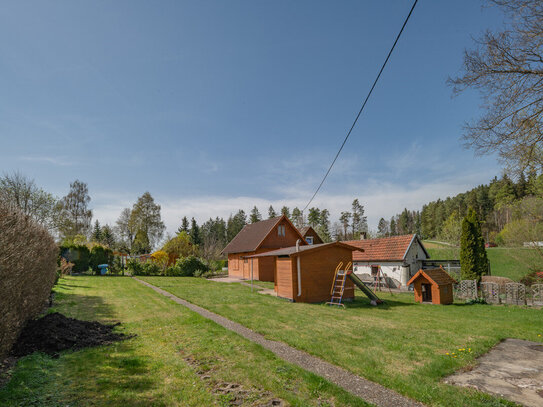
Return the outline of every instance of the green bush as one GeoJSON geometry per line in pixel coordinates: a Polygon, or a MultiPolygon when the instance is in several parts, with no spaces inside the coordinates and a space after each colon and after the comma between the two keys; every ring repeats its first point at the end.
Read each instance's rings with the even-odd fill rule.
{"type": "Polygon", "coordinates": [[[227,267],[227,260],[211,260],[209,263],[209,269],[215,271],[220,271],[224,268],[222,267],[227,267]]]}
{"type": "Polygon", "coordinates": [[[117,275],[119,274],[124,275],[124,268],[122,264],[122,261],[120,256],[114,256],[113,259],[112,263],[110,263],[109,271],[113,274],[117,275]]]}
{"type": "Polygon", "coordinates": [[[139,276],[155,276],[162,275],[162,270],[159,265],[151,261],[147,261],[146,263],[142,263],[137,260],[130,260],[127,265],[127,267],[130,271],[132,275],[139,276]]]}
{"type": "Polygon", "coordinates": [[[71,244],[70,245],[62,246],[60,248],[60,255],[66,259],[66,261],[70,262],[74,264],[72,271],[77,272],[84,272],[88,270],[89,266],[90,256],[90,252],[87,246],[83,245],[71,244]]]}
{"type": "Polygon", "coordinates": [[[199,276],[203,273],[209,271],[209,267],[205,264],[197,257],[192,255],[187,257],[179,259],[176,264],[180,269],[182,276],[195,276],[197,271],[199,276]]]}
{"type": "Polygon", "coordinates": [[[98,274],[99,272],[98,265],[103,264],[107,264],[112,267],[113,259],[113,253],[111,249],[98,245],[96,245],[91,248],[90,255],[89,264],[92,269],[98,274]]]}
{"type": "Polygon", "coordinates": [[[139,261],[134,259],[130,259],[127,263],[127,269],[130,273],[132,275],[143,275],[143,264],[139,261]]]}

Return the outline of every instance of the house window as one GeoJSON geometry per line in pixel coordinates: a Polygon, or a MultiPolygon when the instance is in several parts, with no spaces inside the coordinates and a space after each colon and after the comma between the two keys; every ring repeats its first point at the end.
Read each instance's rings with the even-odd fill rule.
{"type": "Polygon", "coordinates": [[[284,225],[279,225],[278,228],[278,236],[285,236],[286,232],[285,227],[284,225]]]}
{"type": "Polygon", "coordinates": [[[313,244],[313,236],[307,236],[306,239],[305,239],[308,244],[311,245],[313,244]]]}

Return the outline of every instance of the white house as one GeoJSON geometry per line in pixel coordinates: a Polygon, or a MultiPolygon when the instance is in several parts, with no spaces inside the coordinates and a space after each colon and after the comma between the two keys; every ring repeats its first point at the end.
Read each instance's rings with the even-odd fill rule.
{"type": "Polygon", "coordinates": [[[416,234],[405,235],[374,239],[349,241],[344,242],[344,243],[363,249],[363,252],[353,251],[353,270],[361,279],[370,280],[377,274],[379,267],[389,283],[393,283],[398,288],[407,289],[406,284],[409,280],[418,270],[422,268],[422,261],[431,258],[416,234]]]}

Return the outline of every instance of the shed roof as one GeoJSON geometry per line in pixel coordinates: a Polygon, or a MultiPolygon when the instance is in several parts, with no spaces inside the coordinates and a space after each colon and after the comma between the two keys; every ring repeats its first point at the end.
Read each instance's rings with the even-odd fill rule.
{"type": "Polygon", "coordinates": [[[407,285],[411,285],[414,281],[420,277],[423,277],[430,281],[439,286],[450,284],[455,284],[456,282],[442,267],[439,268],[423,270],[419,270],[408,282],[407,285]]]}
{"type": "Polygon", "coordinates": [[[297,251],[296,246],[288,247],[275,250],[255,255],[245,256],[247,258],[265,257],[272,256],[295,256],[312,251],[317,251],[328,247],[332,247],[337,246],[344,247],[353,251],[357,251],[362,249],[340,242],[334,242],[330,243],[326,243],[310,245],[300,246],[297,251]]]}
{"type": "Polygon", "coordinates": [[[410,234],[406,235],[394,236],[383,238],[361,240],[345,241],[344,243],[363,249],[363,252],[359,252],[353,253],[353,261],[402,261],[405,259],[408,250],[413,243],[416,242],[421,246],[428,258],[430,257],[426,250],[418,238],[416,234],[410,234]]]}
{"type": "MultiPolygon", "coordinates": [[[[299,234],[299,232],[284,215],[276,217],[254,223],[246,225],[223,250],[223,253],[236,253],[251,252],[257,250],[260,245],[263,241],[280,221],[285,220],[291,225],[295,232],[299,234]]],[[[303,240],[303,235],[299,237],[303,240]]],[[[304,240],[303,242],[304,246],[306,244],[304,240]]]]}

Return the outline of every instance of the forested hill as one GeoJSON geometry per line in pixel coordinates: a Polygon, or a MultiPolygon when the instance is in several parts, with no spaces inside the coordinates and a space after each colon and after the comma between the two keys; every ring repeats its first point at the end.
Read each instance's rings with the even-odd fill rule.
{"type": "Polygon", "coordinates": [[[466,192],[425,204],[420,211],[410,211],[406,209],[401,213],[393,217],[388,221],[380,219],[378,235],[417,233],[427,240],[436,238],[454,243],[458,242],[460,234],[461,222],[469,207],[473,207],[482,223],[483,235],[487,241],[502,240],[512,240],[512,230],[525,223],[541,222],[539,214],[543,201],[543,176],[532,173],[527,176],[523,174],[515,181],[504,174],[499,180],[496,176],[489,184],[481,185],[466,192]],[[526,205],[534,210],[527,210],[526,205]]]}

